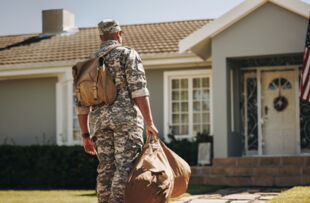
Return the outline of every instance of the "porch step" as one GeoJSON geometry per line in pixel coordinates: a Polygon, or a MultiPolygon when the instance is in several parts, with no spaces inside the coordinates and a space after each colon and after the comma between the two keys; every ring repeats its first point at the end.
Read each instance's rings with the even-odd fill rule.
{"type": "Polygon", "coordinates": [[[192,167],[192,172],[191,183],[196,184],[224,185],[237,186],[282,186],[303,185],[310,184],[310,157],[245,157],[218,158],[213,160],[213,166],[192,167]]]}

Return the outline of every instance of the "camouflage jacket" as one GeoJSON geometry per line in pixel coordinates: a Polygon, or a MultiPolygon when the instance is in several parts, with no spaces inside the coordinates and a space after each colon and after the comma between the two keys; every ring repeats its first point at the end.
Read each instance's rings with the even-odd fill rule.
{"type": "MultiPolygon", "coordinates": [[[[122,89],[118,88],[118,95],[114,103],[110,106],[92,107],[79,106],[75,103],[77,114],[85,114],[89,113],[89,122],[94,131],[108,127],[111,125],[118,125],[125,124],[138,126],[143,128],[143,118],[141,113],[137,106],[134,103],[133,98],[138,97],[149,96],[149,92],[146,85],[147,84],[143,65],[140,56],[134,49],[123,46],[119,46],[106,55],[104,58],[105,63],[113,77],[117,87],[125,83],[126,87],[122,89]]],[[[101,57],[110,47],[119,44],[118,41],[110,40],[101,44],[101,48],[94,54],[101,57]]]]}

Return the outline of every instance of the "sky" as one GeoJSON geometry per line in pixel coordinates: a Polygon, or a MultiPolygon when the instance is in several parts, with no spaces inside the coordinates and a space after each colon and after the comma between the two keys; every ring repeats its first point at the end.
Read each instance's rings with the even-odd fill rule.
{"type": "MultiPolygon", "coordinates": [[[[75,23],[77,27],[95,27],[100,20],[109,18],[118,20],[122,24],[135,24],[170,21],[196,19],[217,18],[240,3],[244,0],[0,0],[0,35],[6,35],[32,33],[38,33],[42,31],[41,12],[48,9],[65,9],[75,14],[75,23]]],[[[302,0],[306,2],[310,4],[310,0],[302,0]]]]}

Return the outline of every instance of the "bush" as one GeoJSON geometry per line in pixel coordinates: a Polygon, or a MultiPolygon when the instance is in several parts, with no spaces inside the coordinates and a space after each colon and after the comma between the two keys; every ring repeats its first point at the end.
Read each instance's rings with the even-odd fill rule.
{"type": "Polygon", "coordinates": [[[174,140],[169,143],[166,143],[167,146],[173,151],[181,157],[191,166],[197,165],[198,146],[198,143],[196,142],[192,142],[186,139],[181,139],[183,140],[174,140]]]}
{"type": "MultiPolygon", "coordinates": [[[[210,134],[203,132],[205,133],[197,133],[195,139],[191,141],[187,139],[176,139],[174,135],[172,134],[168,134],[168,138],[169,137],[171,141],[170,143],[166,143],[167,146],[181,157],[191,166],[195,166],[197,165],[198,153],[198,147],[199,143],[204,142],[209,142],[213,143],[213,136],[209,135],[210,134]]],[[[213,154],[211,151],[211,156],[212,158],[213,154]]]]}
{"type": "Polygon", "coordinates": [[[0,188],[3,189],[81,189],[91,189],[95,188],[97,174],[96,169],[98,162],[97,157],[86,154],[82,146],[44,146],[40,145],[26,146],[20,146],[2,145],[0,148],[0,188]]]}

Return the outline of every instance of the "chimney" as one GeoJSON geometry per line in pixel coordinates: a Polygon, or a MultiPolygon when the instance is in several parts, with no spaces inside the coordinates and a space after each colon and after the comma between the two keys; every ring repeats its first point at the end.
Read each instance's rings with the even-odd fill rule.
{"type": "Polygon", "coordinates": [[[70,12],[63,9],[53,9],[49,10],[43,10],[42,13],[42,34],[45,35],[55,35],[72,34],[78,31],[78,29],[75,25],[75,18],[74,14],[70,12]]]}

